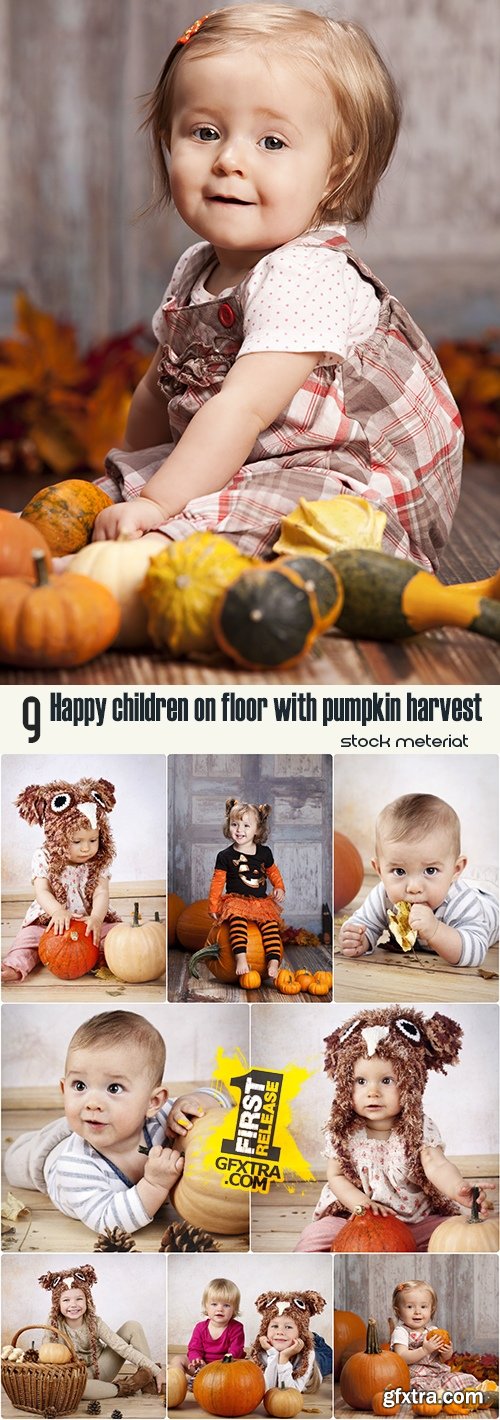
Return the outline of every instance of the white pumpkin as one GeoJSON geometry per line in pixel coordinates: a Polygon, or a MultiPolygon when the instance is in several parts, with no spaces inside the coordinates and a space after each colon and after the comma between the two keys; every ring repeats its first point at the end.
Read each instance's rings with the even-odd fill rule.
{"type": "Polygon", "coordinates": [[[89,577],[107,587],[118,601],[121,612],[121,626],[112,647],[131,650],[152,644],[147,629],[147,608],[141,596],[140,591],[152,558],[169,545],[161,533],[151,532],[138,539],[125,538],[114,541],[91,542],[75,554],[68,562],[68,570],[89,577]]]}
{"type": "Polygon", "coordinates": [[[119,980],[132,983],[154,981],[163,974],[166,964],[166,927],[158,920],[140,924],[139,904],[135,902],[132,923],[119,923],[112,927],[107,934],[103,944],[104,955],[109,968],[119,980]]]}

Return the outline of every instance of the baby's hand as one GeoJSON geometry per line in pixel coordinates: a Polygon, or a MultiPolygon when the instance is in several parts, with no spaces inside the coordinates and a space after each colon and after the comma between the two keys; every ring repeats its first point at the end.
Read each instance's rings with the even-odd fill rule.
{"type": "Polygon", "coordinates": [[[144,1179],[153,1186],[162,1189],[168,1194],[181,1175],[184,1165],[184,1160],[177,1150],[154,1145],[147,1157],[144,1170],[144,1179]]]}
{"type": "Polygon", "coordinates": [[[189,1362],[186,1368],[189,1375],[194,1377],[205,1364],[202,1358],[196,1358],[189,1362]]]}
{"type": "Polygon", "coordinates": [[[92,538],[93,541],[106,540],[117,540],[120,536],[132,539],[137,539],[147,532],[159,527],[167,520],[165,512],[157,503],[147,498],[138,497],[128,502],[115,504],[99,513],[95,521],[92,538]]]}
{"type": "Polygon", "coordinates": [[[60,935],[69,928],[71,919],[71,914],[61,906],[54,910],[48,925],[48,930],[52,929],[55,935],[60,935]]]}
{"type": "Polygon", "coordinates": [[[441,1360],[445,1361],[449,1361],[453,1354],[453,1343],[447,1343],[441,1346],[439,1354],[441,1360]]]}
{"type": "Polygon", "coordinates": [[[365,1206],[377,1215],[390,1217],[395,1215],[393,1210],[385,1205],[378,1203],[367,1197],[365,1206]]]}
{"type": "Polygon", "coordinates": [[[199,1118],[203,1116],[204,1112],[196,1097],[188,1095],[180,1098],[175,1101],[168,1117],[168,1126],[169,1132],[183,1136],[192,1128],[192,1122],[194,1118],[199,1118]]]}
{"type": "Polygon", "coordinates": [[[430,907],[425,904],[413,904],[410,911],[409,920],[410,927],[416,931],[420,939],[430,945],[433,937],[436,933],[439,923],[430,907]]]}
{"type": "Polygon", "coordinates": [[[85,920],[87,924],[86,929],[86,935],[91,935],[95,945],[99,947],[103,922],[103,919],[91,913],[85,920]]]}
{"type": "Polygon", "coordinates": [[[276,903],[280,906],[284,903],[285,899],[285,893],[283,889],[279,888],[274,888],[272,894],[272,896],[276,903]]]}
{"type": "MultiPolygon", "coordinates": [[[[494,1182],[484,1182],[479,1185],[474,1185],[480,1189],[477,1198],[477,1205],[481,1216],[486,1216],[493,1206],[486,1194],[485,1190],[492,1190],[495,1186],[494,1182]]],[[[473,1202],[472,1186],[464,1182],[457,1190],[453,1197],[455,1201],[464,1206],[471,1207],[473,1202]]]]}
{"type": "Polygon", "coordinates": [[[304,1342],[301,1338],[297,1338],[291,1345],[281,1352],[279,1359],[280,1363],[286,1363],[292,1359],[296,1355],[300,1353],[304,1348],[304,1342]]]}
{"type": "Polygon", "coordinates": [[[422,1343],[422,1348],[426,1354],[431,1356],[442,1349],[442,1343],[439,1336],[434,1336],[436,1337],[426,1338],[422,1343]]]}
{"type": "Polygon", "coordinates": [[[339,935],[339,943],[341,950],[341,954],[351,957],[359,956],[367,952],[370,944],[362,925],[347,921],[341,927],[339,935]]]}

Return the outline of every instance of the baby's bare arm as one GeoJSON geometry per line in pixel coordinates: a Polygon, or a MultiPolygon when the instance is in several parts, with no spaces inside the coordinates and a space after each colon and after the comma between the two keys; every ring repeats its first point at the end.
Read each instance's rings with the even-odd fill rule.
{"type": "Polygon", "coordinates": [[[48,879],[37,877],[34,881],[34,893],[36,901],[43,910],[50,915],[49,927],[53,929],[56,934],[62,934],[69,926],[72,914],[62,905],[57,900],[51,890],[48,879]]]}
{"type": "Polygon", "coordinates": [[[168,412],[168,401],[158,384],[158,367],[162,354],[162,348],[159,344],[145,375],[139,383],[134,393],[129,410],[124,439],[121,447],[131,451],[171,442],[171,437],[168,412]]]}
{"type": "Polygon", "coordinates": [[[245,355],[236,361],[223,382],[220,392],[208,399],[196,413],[170,455],[144,487],[139,499],[104,510],[96,518],[93,540],[114,539],[120,532],[138,536],[148,529],[160,526],[182,511],[190,501],[223,489],[246,461],[260,433],[271,425],[282,412],[320,359],[320,354],[268,352],[245,355]]]}
{"type": "Polygon", "coordinates": [[[146,1210],[152,1218],[168,1197],[171,1190],[182,1172],[184,1164],[183,1158],[175,1149],[163,1148],[159,1146],[153,1146],[148,1155],[144,1169],[144,1176],[136,1185],[138,1194],[146,1210]]]}

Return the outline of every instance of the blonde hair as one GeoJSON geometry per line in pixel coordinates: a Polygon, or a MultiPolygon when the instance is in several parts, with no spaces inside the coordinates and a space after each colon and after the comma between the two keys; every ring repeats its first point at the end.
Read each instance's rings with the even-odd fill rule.
{"type": "Polygon", "coordinates": [[[256,818],[255,842],[263,843],[267,840],[268,832],[268,818],[272,807],[268,804],[257,805],[244,802],[239,802],[234,798],[226,799],[225,817],[223,827],[224,836],[230,838],[230,825],[240,819],[246,814],[250,813],[256,818]]]}
{"type": "Polygon", "coordinates": [[[193,58],[238,51],[252,44],[260,46],[266,60],[271,48],[301,66],[305,61],[316,71],[329,93],[333,108],[331,139],[335,173],[332,186],[313,216],[314,227],[330,221],[365,221],[372,205],[376,187],[391,159],[401,120],[401,103],[396,84],[367,32],[359,25],[346,20],[331,20],[311,11],[283,5],[241,4],[210,13],[186,43],[176,43],[169,54],[153,91],[148,97],[143,128],[150,131],[156,178],[153,202],[159,206],[172,201],[165,149],[169,144],[175,101],[175,81],[179,66],[193,58]]]}
{"type": "Polygon", "coordinates": [[[383,808],[377,818],[375,828],[375,839],[377,852],[383,839],[391,839],[397,843],[405,839],[412,841],[438,828],[442,829],[449,835],[452,854],[457,858],[460,852],[461,825],[455,810],[444,800],[431,794],[417,793],[401,796],[383,808]]]}
{"type": "Polygon", "coordinates": [[[152,1082],[156,1085],[161,1084],[165,1067],[166,1052],[164,1040],[154,1026],[142,1016],[133,1012],[117,1010],[96,1015],[85,1022],[76,1030],[69,1043],[65,1067],[67,1073],[70,1056],[73,1050],[91,1047],[106,1048],[112,1045],[135,1046],[142,1051],[150,1072],[152,1082]]]}
{"type": "Polygon", "coordinates": [[[419,1279],[401,1282],[395,1287],[392,1298],[392,1308],[399,1320],[401,1316],[399,1307],[403,1296],[407,1292],[416,1288],[421,1288],[427,1291],[431,1298],[431,1319],[434,1317],[437,1306],[437,1295],[433,1287],[427,1282],[419,1279]]]}
{"type": "Polygon", "coordinates": [[[221,1301],[231,1304],[233,1309],[233,1316],[236,1317],[239,1313],[241,1300],[239,1288],[230,1279],[222,1278],[215,1278],[210,1281],[205,1288],[202,1297],[202,1311],[206,1313],[207,1305],[209,1301],[221,1301]]]}

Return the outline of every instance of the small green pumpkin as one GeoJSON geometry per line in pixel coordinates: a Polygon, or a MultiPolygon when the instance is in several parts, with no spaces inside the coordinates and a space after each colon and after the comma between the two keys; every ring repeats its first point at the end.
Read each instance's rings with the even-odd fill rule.
{"type": "Polygon", "coordinates": [[[242,574],[225,592],[215,612],[214,627],[218,643],[228,656],[239,665],[248,669],[287,669],[305,655],[321,632],[334,621],[339,603],[337,579],[325,578],[316,558],[282,558],[269,566],[258,566],[242,574]],[[330,611],[326,612],[326,603],[330,597],[330,611]]]}

